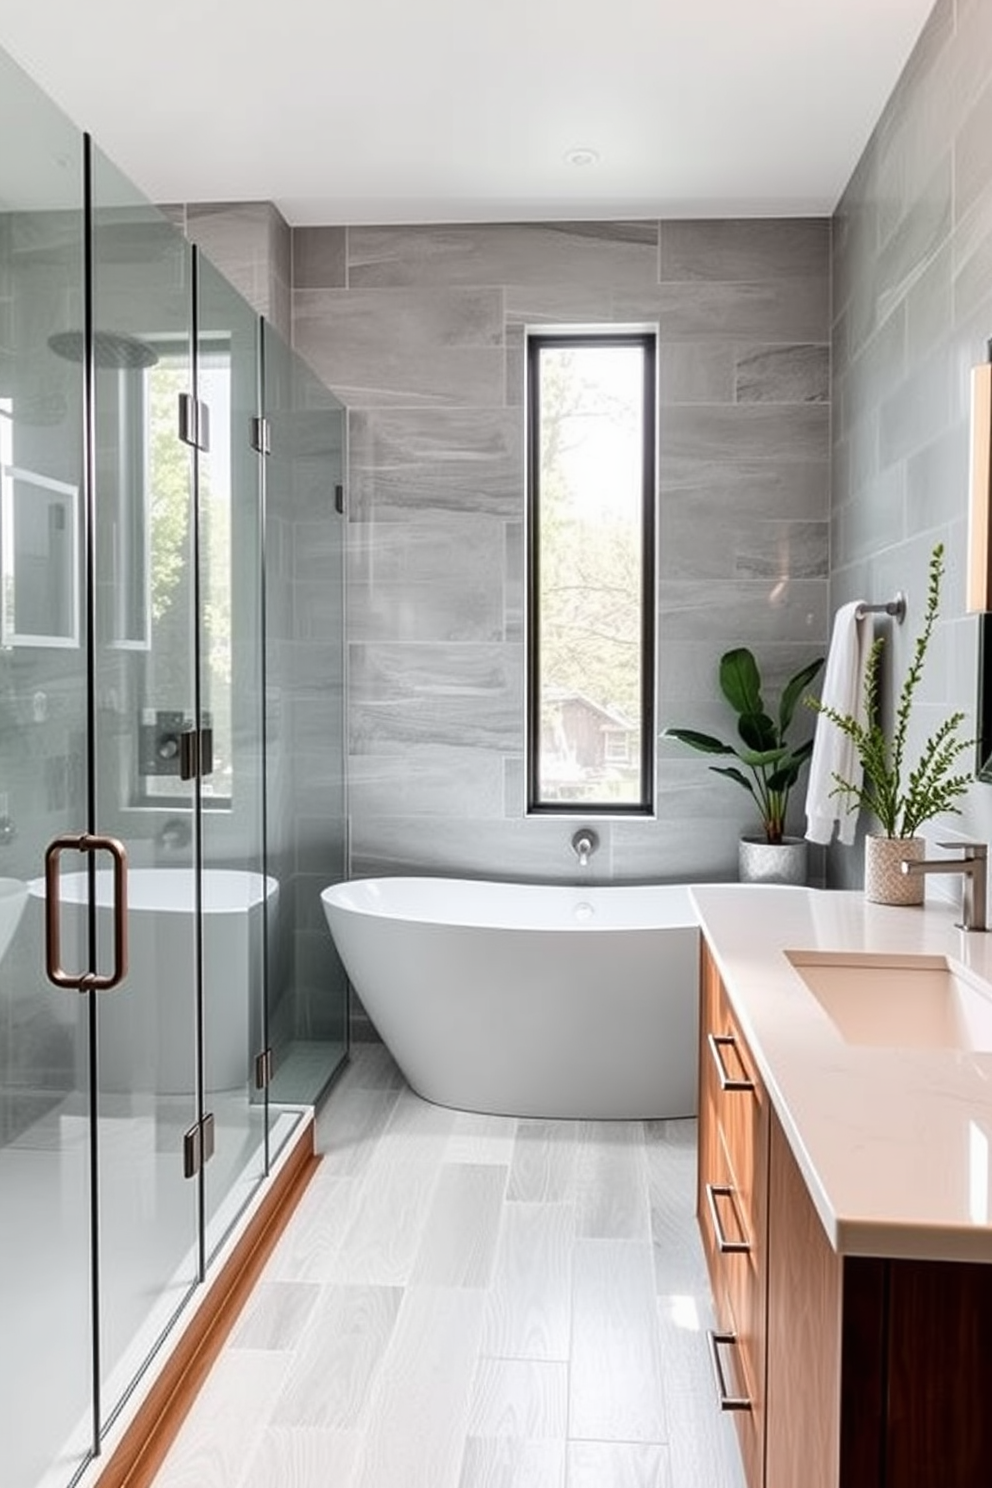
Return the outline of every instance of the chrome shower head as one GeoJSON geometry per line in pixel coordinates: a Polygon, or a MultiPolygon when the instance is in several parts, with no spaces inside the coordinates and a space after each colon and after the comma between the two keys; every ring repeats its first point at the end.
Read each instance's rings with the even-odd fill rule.
{"type": "MultiPolygon", "coordinates": [[[[139,369],[155,365],[159,358],[154,349],[147,343],[136,338],[123,334],[98,330],[93,333],[93,349],[95,364],[99,368],[139,369]]],[[[49,348],[63,359],[76,363],[84,361],[86,345],[85,337],[82,331],[66,331],[53,334],[48,339],[49,348]]]]}

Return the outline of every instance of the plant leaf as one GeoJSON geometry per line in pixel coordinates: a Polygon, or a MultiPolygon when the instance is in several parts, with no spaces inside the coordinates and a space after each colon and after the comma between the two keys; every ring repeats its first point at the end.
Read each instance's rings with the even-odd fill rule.
{"type": "Polygon", "coordinates": [[[733,708],[740,714],[760,714],[765,712],[760,692],[760,675],[754,656],[748,648],[737,648],[726,653],[721,657],[719,667],[719,681],[721,689],[733,708]]]}
{"type": "Polygon", "coordinates": [[[664,730],[664,736],[673,738],[701,752],[715,754],[737,754],[736,750],[731,746],[722,742],[714,737],[694,730],[673,727],[664,730]]]}
{"type": "Polygon", "coordinates": [[[783,688],[779,706],[779,734],[784,737],[794,714],[796,705],[808,686],[817,675],[824,664],[824,658],[820,657],[792,677],[783,688]]]}
{"type": "Polygon", "coordinates": [[[763,751],[742,751],[737,754],[742,763],[753,769],[780,763],[790,753],[785,746],[763,751]]]}
{"type": "Polygon", "coordinates": [[[780,741],[773,720],[764,713],[749,713],[741,714],[738,725],[739,734],[749,750],[763,752],[780,747],[780,741]]]}
{"type": "Polygon", "coordinates": [[[710,766],[709,768],[714,772],[728,777],[734,780],[741,785],[753,796],[757,799],[752,783],[747,778],[740,770],[735,767],[730,767],[710,766]]]}

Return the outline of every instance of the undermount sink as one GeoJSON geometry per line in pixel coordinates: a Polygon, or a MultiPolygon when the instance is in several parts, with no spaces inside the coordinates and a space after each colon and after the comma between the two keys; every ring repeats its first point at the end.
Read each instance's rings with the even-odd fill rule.
{"type": "Polygon", "coordinates": [[[886,1047],[949,1049],[970,1052],[992,1052],[992,986],[951,966],[943,956],[879,955],[806,951],[786,951],[787,958],[848,1044],[886,1047]]]}
{"type": "Polygon", "coordinates": [[[16,930],[27,899],[28,892],[26,883],[18,879],[9,877],[0,877],[0,959],[2,959],[16,930]]]}

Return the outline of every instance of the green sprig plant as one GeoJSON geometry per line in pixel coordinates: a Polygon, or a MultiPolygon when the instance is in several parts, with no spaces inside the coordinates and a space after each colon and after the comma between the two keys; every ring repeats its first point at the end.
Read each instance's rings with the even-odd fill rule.
{"type": "Polygon", "coordinates": [[[922,627],[899,695],[891,741],[880,722],[880,687],[885,635],[878,635],[870,649],[863,682],[866,722],[839,712],[810,694],[803,702],[832,721],[853,742],[865,776],[860,784],[834,774],[835,786],[831,794],[847,797],[849,811],[863,807],[875,817],[888,838],[913,838],[923,823],[942,813],[961,814],[955,800],[967,791],[973,776],[953,773],[956,760],[976,742],[958,736],[965,714],[958,710],[949,715],[928,738],[914,767],[906,772],[906,748],[911,711],[937,615],[944,568],[944,547],[937,543],[930,557],[927,606],[922,627]]]}

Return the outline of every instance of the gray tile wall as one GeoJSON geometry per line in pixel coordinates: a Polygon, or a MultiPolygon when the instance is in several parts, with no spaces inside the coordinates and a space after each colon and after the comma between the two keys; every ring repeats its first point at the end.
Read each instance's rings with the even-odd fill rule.
{"type": "MultiPolygon", "coordinates": [[[[834,220],[833,291],[833,386],[832,605],[863,595],[878,601],[901,587],[910,598],[907,623],[891,635],[890,667],[897,688],[905,674],[926,596],[926,566],[935,541],[945,542],[948,559],[940,625],[925,674],[910,745],[915,749],[948,710],[965,709],[973,726],[976,691],[976,619],[964,614],[964,572],[967,540],[970,369],[986,359],[986,344],[992,333],[992,8],[982,0],[939,0],[840,202],[834,220]]],[[[938,839],[951,830],[988,840],[992,833],[992,791],[976,783],[962,815],[928,830],[938,839]]],[[[860,849],[831,851],[830,878],[839,883],[860,883],[860,849]]]]}
{"type": "Polygon", "coordinates": [[[258,313],[264,315],[287,341],[291,341],[291,230],[278,209],[270,202],[200,203],[167,207],[163,209],[215,265],[258,313]]]}
{"type": "MultiPolygon", "coordinates": [[[[829,413],[829,223],[821,220],[300,228],[293,233],[293,344],[350,409],[348,607],[352,872],[427,871],[566,880],[579,873],[568,844],[575,820],[524,819],[523,509],[524,505],[523,355],[526,324],[655,322],[660,330],[659,728],[674,723],[726,731],[733,723],[716,690],[717,658],[732,644],[753,644],[773,685],[824,649],[828,620],[829,413]]],[[[657,821],[601,823],[602,848],[591,866],[594,881],[735,877],[737,836],[754,824],[744,792],[708,774],[705,761],[664,740],[659,747],[657,821]]]]}

